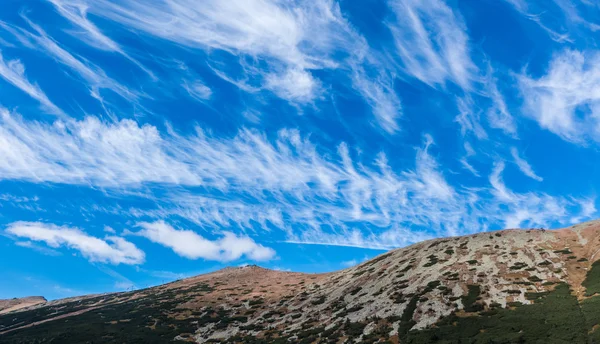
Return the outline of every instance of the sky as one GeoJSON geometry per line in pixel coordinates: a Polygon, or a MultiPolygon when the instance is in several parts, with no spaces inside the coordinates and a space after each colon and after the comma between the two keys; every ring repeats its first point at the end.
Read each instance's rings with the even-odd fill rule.
{"type": "Polygon", "coordinates": [[[138,289],[226,267],[256,264],[273,269],[318,273],[349,267],[384,252],[428,239],[510,228],[559,228],[597,217],[600,128],[600,51],[596,38],[600,27],[600,4],[590,0],[367,0],[153,0],[3,0],[0,15],[0,298],[40,295],[53,299],[83,294],[138,289]]]}

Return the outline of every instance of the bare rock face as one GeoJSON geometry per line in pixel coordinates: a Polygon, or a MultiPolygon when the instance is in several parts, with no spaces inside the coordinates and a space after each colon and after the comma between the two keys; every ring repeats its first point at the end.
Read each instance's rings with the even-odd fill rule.
{"type": "MultiPolygon", "coordinates": [[[[442,336],[463,331],[468,338],[494,332],[493,319],[511,319],[556,300],[568,301],[569,311],[576,310],[583,327],[579,330],[568,327],[575,337],[565,339],[575,343],[588,341],[598,327],[593,316],[595,301],[595,276],[591,271],[600,256],[600,222],[590,222],[559,230],[525,229],[480,233],[468,236],[430,240],[386,253],[352,268],[325,274],[306,274],[268,270],[255,266],[226,269],[143,290],[92,296],[48,302],[43,297],[0,301],[0,342],[22,343],[61,338],[66,333],[79,342],[168,342],[173,340],[203,343],[219,342],[242,343],[256,342],[267,343],[435,342],[442,336]]],[[[506,342],[525,342],[546,332],[543,326],[560,327],[556,315],[552,318],[540,319],[536,328],[520,328],[520,320],[511,325],[506,342]]],[[[556,309],[563,315],[574,321],[566,310],[556,309]]],[[[546,316],[542,310],[526,317],[546,316]]]]}

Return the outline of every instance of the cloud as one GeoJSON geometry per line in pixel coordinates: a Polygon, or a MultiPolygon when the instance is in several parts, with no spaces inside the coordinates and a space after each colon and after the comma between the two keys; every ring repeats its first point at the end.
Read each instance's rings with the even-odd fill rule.
{"type": "Polygon", "coordinates": [[[189,83],[184,81],[183,86],[185,90],[186,90],[191,97],[197,100],[202,101],[210,99],[212,95],[212,90],[207,86],[203,84],[198,81],[194,81],[189,83]]]}
{"type": "Polygon", "coordinates": [[[76,57],[65,49],[51,37],[39,26],[34,23],[24,16],[22,16],[25,22],[33,29],[35,33],[0,22],[0,26],[13,35],[21,44],[21,46],[40,51],[50,57],[61,63],[77,73],[90,87],[90,94],[94,97],[100,99],[99,89],[105,88],[111,90],[116,94],[121,96],[127,99],[132,100],[137,97],[136,93],[107,76],[105,72],[97,66],[89,62],[76,57]]]}
{"type": "Polygon", "coordinates": [[[500,206],[504,206],[508,209],[501,214],[504,223],[507,228],[518,228],[522,226],[544,226],[555,219],[569,220],[569,214],[574,208],[578,208],[581,218],[590,216],[592,208],[579,200],[573,201],[567,198],[555,197],[542,193],[529,192],[521,194],[514,192],[507,187],[502,179],[502,173],[505,167],[504,163],[498,162],[495,166],[492,173],[489,178],[493,188],[491,192],[500,206]]]}
{"type": "MultiPolygon", "coordinates": [[[[332,0],[285,2],[274,0],[239,0],[225,1],[162,0],[154,2],[94,0],[50,0],[63,16],[81,29],[74,33],[92,46],[125,54],[122,48],[114,41],[102,33],[88,17],[92,15],[116,22],[132,31],[181,46],[208,52],[222,51],[237,58],[239,65],[217,63],[208,65],[216,75],[249,93],[267,90],[295,105],[312,104],[331,88],[317,77],[319,71],[340,69],[352,82],[351,86],[355,88],[373,110],[378,123],[389,133],[397,130],[396,120],[401,113],[400,102],[393,89],[392,77],[383,74],[374,78],[367,78],[362,71],[367,66],[392,72],[397,68],[389,62],[376,58],[365,38],[361,36],[345,18],[337,2],[332,0]]],[[[209,87],[197,81],[186,79],[183,86],[192,97],[201,101],[209,98],[212,93],[209,87]]]]}
{"type": "Polygon", "coordinates": [[[478,171],[470,164],[466,158],[462,158],[459,160],[463,168],[464,168],[470,172],[475,176],[478,177],[480,176],[478,171]]]}
{"type": "Polygon", "coordinates": [[[214,0],[200,2],[188,0],[157,1],[153,2],[121,1],[51,0],[63,16],[87,31],[86,40],[92,44],[115,51],[121,51],[117,44],[102,34],[87,18],[88,13],[112,20],[132,29],[181,45],[197,49],[209,50],[222,50],[238,56],[250,56],[266,63],[266,68],[257,63],[250,67],[263,78],[262,86],[283,98],[296,102],[310,101],[317,95],[318,83],[310,73],[310,69],[334,68],[338,65],[333,56],[337,50],[352,42],[349,38],[351,30],[344,20],[337,4],[328,0],[305,2],[283,2],[272,0],[237,0],[225,2],[214,0]]]}
{"type": "Polygon", "coordinates": [[[487,116],[490,126],[494,128],[503,130],[505,134],[506,134],[516,138],[517,130],[514,118],[510,112],[504,98],[497,85],[498,81],[493,77],[491,67],[489,67],[489,74],[486,87],[487,92],[492,101],[492,106],[488,111],[487,116]]]}
{"type": "Polygon", "coordinates": [[[19,89],[40,103],[45,110],[52,114],[59,115],[63,115],[63,112],[55,105],[50,101],[46,95],[38,85],[29,81],[25,74],[25,67],[19,59],[5,61],[0,51],[0,77],[6,81],[19,89]]]}
{"type": "Polygon", "coordinates": [[[537,181],[543,181],[543,178],[539,177],[533,170],[529,163],[524,159],[520,157],[518,151],[515,147],[511,147],[511,154],[515,162],[520,170],[527,176],[537,181]]]}
{"type": "Polygon", "coordinates": [[[111,124],[102,122],[93,116],[80,121],[57,121],[52,124],[24,120],[17,115],[12,115],[8,111],[0,109],[0,160],[3,165],[0,169],[0,179],[18,179],[45,182],[55,182],[72,184],[123,185],[148,182],[200,183],[199,179],[187,170],[185,166],[166,154],[162,148],[162,140],[156,128],[151,126],[139,126],[130,119],[111,124]]]}
{"type": "Polygon", "coordinates": [[[546,74],[538,78],[523,74],[519,76],[519,87],[523,97],[523,114],[537,121],[540,126],[558,135],[568,141],[583,144],[589,139],[597,140],[600,124],[600,92],[600,55],[596,52],[583,52],[572,50],[565,50],[553,56],[546,74]]]}
{"type": "Polygon", "coordinates": [[[16,244],[15,245],[22,247],[31,249],[45,255],[52,256],[58,256],[62,254],[59,251],[46,247],[38,245],[30,241],[18,241],[14,243],[16,244]]]}
{"type": "Polygon", "coordinates": [[[196,259],[200,258],[225,262],[237,260],[243,257],[256,261],[264,261],[272,259],[276,254],[274,250],[256,243],[251,238],[237,235],[227,231],[222,232],[223,237],[213,241],[204,238],[193,231],[189,230],[180,230],[176,229],[162,221],[158,221],[153,223],[138,223],[142,230],[131,234],[142,236],[151,241],[172,249],[176,253],[181,256],[190,259],[196,259]]]}
{"type": "Polygon", "coordinates": [[[114,287],[117,291],[123,291],[132,290],[136,288],[136,285],[132,283],[125,281],[116,281],[114,287]]]}
{"type": "Polygon", "coordinates": [[[401,229],[396,227],[382,232],[378,234],[365,234],[362,230],[346,228],[338,233],[328,233],[315,229],[310,229],[301,233],[295,238],[290,239],[285,242],[291,243],[325,245],[348,247],[366,248],[371,249],[388,250],[400,247],[404,247],[420,241],[432,239],[432,235],[413,230],[401,229]]]}
{"type": "Polygon", "coordinates": [[[340,264],[344,267],[352,267],[358,264],[359,262],[355,259],[351,259],[353,260],[346,261],[342,261],[340,264]]]}
{"type": "Polygon", "coordinates": [[[152,200],[157,207],[114,210],[120,214],[140,220],[182,217],[203,228],[254,231],[280,229],[284,235],[283,241],[380,248],[403,246],[419,240],[424,236],[453,235],[480,230],[483,224],[499,224],[515,211],[514,206],[527,207],[532,214],[537,208],[535,204],[523,202],[523,196],[553,201],[564,209],[551,216],[528,216],[533,223],[564,220],[568,214],[576,214],[579,203],[564,197],[555,197],[537,193],[518,195],[504,186],[499,171],[486,188],[479,185],[452,185],[446,180],[445,171],[432,154],[436,148],[431,135],[425,135],[421,146],[416,148],[414,161],[392,169],[384,152],[380,152],[375,159],[360,159],[346,143],[339,143],[336,151],[328,151],[295,130],[283,129],[270,138],[258,130],[242,129],[233,137],[214,137],[199,129],[193,134],[182,136],[171,130],[163,133],[151,125],[138,125],[135,121],[104,122],[92,116],[79,121],[45,123],[25,120],[4,110],[0,119],[0,180],[23,180],[38,183],[48,182],[99,187],[118,193],[144,190],[144,198],[152,200]],[[428,233],[420,234],[414,228],[428,228],[428,233]]]}
{"type": "Polygon", "coordinates": [[[504,0],[509,4],[518,12],[528,19],[537,24],[542,30],[546,31],[550,38],[558,43],[573,42],[580,38],[578,34],[581,29],[585,30],[592,33],[600,30],[600,26],[597,21],[594,10],[589,7],[594,7],[595,3],[584,0],[563,0],[541,1],[504,0]]]}
{"type": "Polygon", "coordinates": [[[58,13],[79,29],[70,31],[71,34],[97,49],[114,52],[118,53],[133,63],[142,70],[149,75],[152,79],[156,80],[155,75],[138,61],[130,56],[127,52],[123,50],[119,44],[104,34],[93,22],[88,19],[88,12],[90,8],[89,4],[85,1],[71,0],[47,0],[54,5],[58,13]]]}
{"type": "Polygon", "coordinates": [[[441,0],[428,1],[418,0],[390,0],[388,3],[395,16],[395,20],[387,22],[387,26],[393,34],[397,53],[402,63],[404,72],[432,87],[445,86],[447,81],[453,82],[468,91],[471,87],[473,74],[477,72],[477,68],[470,58],[466,26],[455,12],[441,0]]]}
{"type": "Polygon", "coordinates": [[[266,76],[266,82],[265,87],[273,92],[281,98],[287,99],[292,101],[301,103],[311,101],[315,96],[316,90],[320,88],[319,82],[314,79],[310,73],[304,70],[296,69],[290,69],[282,74],[272,73],[266,76]]]}
{"type": "Polygon", "coordinates": [[[4,231],[8,234],[20,238],[24,238],[34,241],[42,242],[54,249],[64,246],[78,251],[91,262],[109,263],[114,265],[121,264],[135,265],[143,263],[145,258],[144,252],[140,250],[132,243],[120,237],[110,236],[101,239],[89,235],[79,229],[37,222],[14,222],[8,226],[4,231]]]}
{"type": "Polygon", "coordinates": [[[402,112],[401,102],[394,89],[391,75],[381,74],[377,79],[372,80],[361,67],[354,71],[353,82],[354,87],[370,106],[380,126],[387,132],[392,133],[398,130],[397,119],[401,116],[402,112]]]}

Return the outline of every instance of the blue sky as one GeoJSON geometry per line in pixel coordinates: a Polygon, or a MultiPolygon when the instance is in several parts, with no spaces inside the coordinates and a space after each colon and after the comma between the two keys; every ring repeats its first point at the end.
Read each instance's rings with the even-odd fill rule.
{"type": "Polygon", "coordinates": [[[600,53],[595,37],[600,27],[600,5],[588,0],[504,1],[380,0],[359,1],[195,0],[4,0],[0,14],[0,272],[0,298],[40,294],[52,298],[148,286],[233,265],[256,264],[276,269],[310,272],[330,271],[350,266],[388,250],[431,238],[518,227],[558,228],[595,217],[600,133],[600,53]]]}

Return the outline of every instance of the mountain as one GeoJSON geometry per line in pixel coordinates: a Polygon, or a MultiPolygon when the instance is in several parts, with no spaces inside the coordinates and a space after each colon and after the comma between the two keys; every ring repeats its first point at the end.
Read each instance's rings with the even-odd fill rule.
{"type": "Polygon", "coordinates": [[[0,343],[161,343],[172,342],[227,343],[600,343],[600,271],[600,222],[589,222],[558,230],[529,229],[478,233],[467,236],[430,240],[386,253],[352,268],[325,274],[307,274],[267,270],[256,266],[230,268],[142,290],[81,297],[42,303],[0,314],[0,343]]]}

